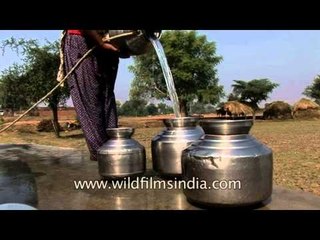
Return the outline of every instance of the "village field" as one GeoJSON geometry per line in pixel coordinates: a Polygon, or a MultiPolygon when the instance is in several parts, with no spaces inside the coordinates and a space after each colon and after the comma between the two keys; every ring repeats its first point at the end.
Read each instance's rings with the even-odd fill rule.
{"type": "MultiPolygon", "coordinates": [[[[274,174],[273,178],[276,185],[282,186],[291,189],[298,189],[315,194],[320,196],[320,120],[257,120],[249,133],[272,149],[274,154],[274,174]]],[[[27,117],[15,125],[15,126],[0,134],[0,144],[9,143],[40,144],[75,148],[81,150],[86,150],[86,144],[81,130],[61,131],[61,138],[56,138],[53,132],[38,132],[36,128],[37,123],[44,117],[27,117]]],[[[162,119],[171,116],[157,116],[155,117],[120,117],[119,122],[120,126],[135,127],[135,131],[133,138],[145,146],[147,154],[147,168],[152,169],[151,154],[151,139],[163,129],[162,119]]],[[[61,125],[65,122],[75,120],[73,115],[60,117],[61,125]]],[[[13,119],[5,119],[5,122],[9,122],[13,119]]],[[[204,117],[210,117],[205,115],[204,117]]]]}

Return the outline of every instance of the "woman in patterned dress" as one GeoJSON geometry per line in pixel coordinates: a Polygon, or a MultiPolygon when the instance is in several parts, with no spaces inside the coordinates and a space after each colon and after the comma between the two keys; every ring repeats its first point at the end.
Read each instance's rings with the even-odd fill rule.
{"type": "Polygon", "coordinates": [[[106,128],[114,128],[118,126],[118,120],[114,90],[115,82],[118,70],[119,56],[119,50],[109,43],[102,41],[102,37],[97,30],[67,30],[63,42],[63,51],[64,71],[67,73],[86,52],[94,46],[97,46],[93,52],[80,64],[70,76],[68,80],[68,85],[73,103],[81,125],[90,153],[90,160],[97,161],[97,149],[104,144],[107,140],[106,128]]]}

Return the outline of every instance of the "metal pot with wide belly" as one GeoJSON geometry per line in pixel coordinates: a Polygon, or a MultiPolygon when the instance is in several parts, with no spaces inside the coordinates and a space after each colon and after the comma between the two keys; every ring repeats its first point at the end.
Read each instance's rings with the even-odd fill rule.
{"type": "Polygon", "coordinates": [[[253,124],[253,120],[229,120],[205,119],[199,122],[205,132],[205,136],[199,143],[184,150],[182,156],[182,162],[183,178],[186,182],[191,181],[196,181],[195,188],[185,188],[184,193],[190,202],[211,206],[217,205],[232,206],[241,206],[259,203],[269,198],[272,192],[273,158],[272,150],[260,142],[252,136],[248,134],[253,124]]]}
{"type": "Polygon", "coordinates": [[[162,30],[106,30],[103,40],[106,40],[119,49],[120,53],[120,57],[125,56],[124,58],[131,56],[135,56],[144,54],[153,48],[149,38],[156,39],[160,39],[162,30]]]}
{"type": "Polygon", "coordinates": [[[181,163],[181,157],[182,151],[193,143],[195,143],[204,135],[204,131],[202,129],[199,125],[199,118],[191,117],[183,117],[185,118],[164,119],[163,122],[165,126],[164,130],[152,139],[151,143],[152,153],[153,169],[162,176],[172,177],[175,176],[180,176],[182,172],[181,163]]]}
{"type": "Polygon", "coordinates": [[[106,130],[108,135],[110,139],[101,147],[98,150],[98,159],[99,173],[102,177],[107,178],[119,178],[141,174],[145,172],[146,168],[146,159],[145,148],[140,143],[130,137],[134,134],[134,128],[121,127],[123,128],[109,128],[106,130]]]}

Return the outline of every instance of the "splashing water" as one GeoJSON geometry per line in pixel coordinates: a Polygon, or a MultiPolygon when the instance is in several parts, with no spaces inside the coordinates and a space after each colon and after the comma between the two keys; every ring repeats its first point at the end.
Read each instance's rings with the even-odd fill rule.
{"type": "Polygon", "coordinates": [[[173,108],[176,119],[181,117],[180,111],[179,102],[174,83],[172,74],[165,55],[164,50],[161,43],[160,43],[159,39],[150,37],[150,40],[156,52],[159,59],[166,83],[167,88],[169,95],[170,98],[173,104],[173,108]]]}

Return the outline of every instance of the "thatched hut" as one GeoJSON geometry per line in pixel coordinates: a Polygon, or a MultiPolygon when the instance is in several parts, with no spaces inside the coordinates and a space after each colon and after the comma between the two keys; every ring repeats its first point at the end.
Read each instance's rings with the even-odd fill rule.
{"type": "Polygon", "coordinates": [[[293,111],[293,116],[296,118],[320,118],[320,107],[318,104],[311,100],[309,99],[303,98],[298,101],[298,102],[294,104],[293,111]]]}
{"type": "Polygon", "coordinates": [[[228,115],[232,117],[246,116],[254,113],[253,109],[250,107],[238,101],[230,101],[225,103],[224,103],[223,107],[227,114],[228,115]]]}
{"type": "Polygon", "coordinates": [[[263,118],[266,119],[288,119],[292,118],[292,113],[291,115],[292,110],[291,106],[287,103],[283,101],[275,101],[271,103],[265,105],[265,109],[263,113],[263,118]]]}
{"type": "Polygon", "coordinates": [[[295,113],[296,111],[312,109],[320,109],[320,106],[318,104],[311,100],[309,99],[303,98],[298,101],[298,102],[294,104],[293,112],[295,113]]]}

